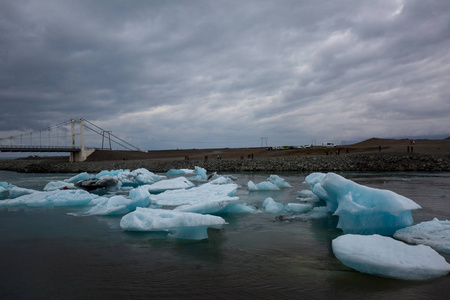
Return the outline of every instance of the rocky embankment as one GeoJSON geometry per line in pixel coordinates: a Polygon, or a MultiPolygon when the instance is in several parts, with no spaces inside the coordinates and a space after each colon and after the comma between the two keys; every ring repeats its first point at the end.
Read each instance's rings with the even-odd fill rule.
{"type": "Polygon", "coordinates": [[[41,160],[0,160],[0,170],[30,173],[64,173],[99,172],[103,170],[145,168],[153,172],[165,172],[171,169],[192,169],[196,166],[202,167],[211,172],[253,172],[292,171],[323,172],[346,171],[450,171],[450,154],[437,156],[421,154],[408,155],[396,154],[358,154],[360,155],[318,156],[305,156],[270,158],[261,158],[237,160],[219,160],[215,159],[205,160],[183,160],[165,161],[135,160],[90,162],[72,163],[59,161],[41,160]]]}

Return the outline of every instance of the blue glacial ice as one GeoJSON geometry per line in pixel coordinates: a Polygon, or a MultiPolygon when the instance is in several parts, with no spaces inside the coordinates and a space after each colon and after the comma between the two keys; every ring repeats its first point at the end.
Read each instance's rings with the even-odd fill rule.
{"type": "Polygon", "coordinates": [[[65,182],[71,183],[75,183],[84,180],[94,177],[86,172],[82,172],[84,173],[80,173],[70,178],[65,180],[65,182]]]}
{"type": "Polygon", "coordinates": [[[422,208],[410,199],[388,190],[384,190],[367,187],[346,179],[334,173],[322,174],[324,173],[312,173],[306,177],[305,181],[317,196],[326,201],[329,211],[340,217],[337,227],[342,229],[344,233],[367,234],[393,235],[396,230],[413,225],[413,219],[410,210],[422,208]]]}
{"type": "Polygon", "coordinates": [[[208,238],[207,230],[209,227],[217,229],[221,228],[226,223],[223,218],[216,216],[170,210],[146,208],[137,208],[136,211],[129,213],[123,217],[120,222],[120,227],[125,230],[130,231],[168,231],[170,236],[174,238],[196,240],[200,240],[208,238]]]}
{"type": "Polygon", "coordinates": [[[31,194],[24,195],[13,199],[9,199],[0,201],[0,207],[17,206],[21,205],[32,206],[68,206],[85,205],[90,203],[94,199],[98,198],[98,196],[87,192],[82,190],[57,190],[55,191],[51,191],[45,192],[37,191],[31,194]]]}
{"type": "Polygon", "coordinates": [[[283,188],[289,188],[292,186],[288,183],[282,178],[277,175],[270,175],[266,182],[264,181],[256,184],[252,181],[248,181],[248,187],[249,191],[275,191],[279,190],[283,188]]]}
{"type": "Polygon", "coordinates": [[[74,189],[76,188],[74,184],[75,183],[72,183],[64,181],[52,181],[48,183],[47,183],[43,190],[46,191],[50,191],[66,189],[74,189]]]}
{"type": "Polygon", "coordinates": [[[397,230],[394,235],[395,238],[406,242],[412,244],[420,244],[427,245],[431,247],[437,251],[450,254],[450,221],[439,221],[436,217],[431,221],[423,222],[415,225],[397,230]]]}
{"type": "Polygon", "coordinates": [[[96,205],[94,206],[84,213],[76,214],[71,214],[77,216],[100,215],[105,216],[118,215],[125,214],[131,211],[133,211],[138,207],[147,207],[150,203],[150,195],[147,189],[143,187],[132,189],[129,194],[129,198],[119,195],[114,196],[109,198],[105,197],[100,197],[92,202],[96,205]]]}
{"type": "Polygon", "coordinates": [[[190,169],[171,169],[165,173],[168,175],[187,175],[194,174],[194,171],[196,170],[190,169]]]}
{"type": "Polygon", "coordinates": [[[377,235],[359,235],[347,234],[337,238],[332,241],[332,246],[334,254],[343,264],[360,272],[384,277],[408,280],[427,280],[439,277],[446,276],[450,271],[450,266],[443,257],[430,247],[422,245],[414,246],[406,244],[389,237],[377,235]]]}
{"type": "Polygon", "coordinates": [[[36,192],[36,190],[23,188],[15,186],[15,185],[5,182],[0,182],[0,200],[5,199],[11,199],[19,197],[23,195],[26,195],[31,194],[36,192]]]}
{"type": "Polygon", "coordinates": [[[289,203],[285,205],[276,201],[273,198],[269,197],[264,200],[263,204],[262,204],[264,208],[266,213],[275,214],[284,214],[295,213],[299,214],[301,213],[305,213],[311,210],[311,206],[308,204],[293,203],[289,203]]]}
{"type": "Polygon", "coordinates": [[[144,168],[141,168],[131,171],[126,170],[117,174],[117,178],[122,186],[129,186],[136,187],[141,185],[152,184],[159,181],[167,178],[168,177],[155,174],[151,172],[144,168]]]}

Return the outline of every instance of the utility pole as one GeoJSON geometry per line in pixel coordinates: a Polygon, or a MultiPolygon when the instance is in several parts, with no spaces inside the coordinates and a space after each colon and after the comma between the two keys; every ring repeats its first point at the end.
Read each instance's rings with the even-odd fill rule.
{"type": "Polygon", "coordinates": [[[261,147],[263,147],[264,142],[265,144],[266,148],[267,146],[267,139],[269,138],[265,137],[261,137],[261,147]]]}

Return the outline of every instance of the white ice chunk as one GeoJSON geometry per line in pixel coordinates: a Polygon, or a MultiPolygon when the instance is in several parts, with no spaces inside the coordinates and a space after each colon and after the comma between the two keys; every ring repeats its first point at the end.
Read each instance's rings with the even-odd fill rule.
{"type": "Polygon", "coordinates": [[[279,214],[286,213],[285,207],[284,204],[275,201],[275,200],[270,197],[269,197],[264,200],[263,204],[262,204],[265,209],[265,212],[268,213],[275,214],[279,214]]]}
{"type": "Polygon", "coordinates": [[[310,190],[300,190],[302,191],[298,191],[298,193],[299,197],[304,198],[317,198],[319,197],[310,190]]]}
{"type": "Polygon", "coordinates": [[[100,172],[93,177],[98,178],[100,178],[105,176],[116,177],[121,173],[126,172],[130,172],[130,170],[129,169],[123,170],[124,169],[119,169],[117,170],[104,170],[100,172]]]}
{"type": "Polygon", "coordinates": [[[125,214],[131,211],[133,211],[138,207],[147,207],[150,203],[150,195],[147,189],[142,187],[140,187],[130,191],[130,199],[120,195],[113,196],[112,198],[102,197],[95,201],[95,205],[85,213],[78,215],[101,215],[105,216],[110,215],[116,215],[125,214]]]}
{"type": "Polygon", "coordinates": [[[360,272],[384,277],[408,280],[426,280],[448,275],[450,271],[450,266],[443,257],[430,247],[422,245],[412,246],[385,236],[375,235],[368,236],[347,234],[339,237],[332,241],[332,246],[334,254],[343,264],[360,272]]]}
{"type": "Polygon", "coordinates": [[[237,189],[239,185],[233,183],[231,184],[222,184],[220,185],[213,182],[209,182],[200,186],[185,190],[172,190],[166,191],[160,194],[150,196],[152,203],[163,206],[170,206],[191,205],[207,201],[218,196],[227,199],[232,196],[233,196],[237,189]]]}
{"type": "Polygon", "coordinates": [[[193,180],[200,181],[203,180],[207,180],[208,178],[208,177],[206,169],[196,166],[195,167],[194,174],[195,172],[196,176],[190,179],[193,180]]]}
{"type": "Polygon", "coordinates": [[[205,201],[199,202],[194,204],[182,205],[173,209],[177,211],[192,212],[206,214],[216,214],[227,213],[229,208],[238,203],[239,197],[232,197],[221,195],[216,195],[205,201]]]}
{"type": "Polygon", "coordinates": [[[208,238],[207,231],[208,226],[209,227],[217,228],[227,223],[221,217],[209,215],[205,215],[194,213],[159,209],[141,208],[137,208],[136,211],[130,213],[121,218],[120,225],[122,229],[130,231],[171,231],[170,237],[199,240],[208,238]]]}
{"type": "Polygon", "coordinates": [[[278,187],[279,188],[288,188],[292,187],[291,185],[282,178],[277,175],[270,175],[268,179],[268,181],[272,183],[278,187]]]}
{"type": "Polygon", "coordinates": [[[52,181],[48,183],[47,184],[43,190],[45,191],[49,191],[65,189],[75,189],[74,183],[69,182],[65,181],[52,181]]]}
{"type": "Polygon", "coordinates": [[[395,232],[394,237],[408,243],[415,244],[422,244],[427,245],[438,251],[450,254],[450,221],[439,221],[436,217],[431,221],[423,222],[416,225],[400,229],[395,232]]]}
{"type": "Polygon", "coordinates": [[[194,171],[196,170],[190,169],[171,169],[165,173],[168,175],[183,175],[194,174],[194,171]]]}
{"type": "Polygon", "coordinates": [[[18,198],[0,201],[0,206],[16,206],[20,205],[35,206],[64,206],[85,205],[89,203],[94,199],[98,197],[97,195],[94,195],[82,190],[55,190],[57,191],[41,192],[36,192],[31,194],[18,197],[18,198]]]}
{"type": "Polygon", "coordinates": [[[156,193],[163,192],[169,190],[184,189],[191,188],[195,186],[194,184],[184,177],[177,177],[177,178],[162,180],[150,185],[146,185],[143,187],[147,188],[150,193],[156,193]]]}
{"type": "Polygon", "coordinates": [[[316,195],[325,200],[330,211],[339,216],[339,222],[337,227],[342,229],[346,233],[391,235],[397,230],[414,224],[410,210],[422,208],[410,199],[388,190],[384,190],[367,187],[346,179],[334,173],[329,173],[322,176],[321,173],[314,173],[306,177],[306,181],[316,195]]]}
{"type": "Polygon", "coordinates": [[[122,172],[117,175],[118,180],[121,182],[122,186],[131,186],[136,187],[140,185],[148,184],[152,184],[166,178],[166,176],[157,175],[151,172],[144,168],[140,168],[132,171],[126,171],[122,172]]]}
{"type": "Polygon", "coordinates": [[[307,204],[289,203],[285,205],[276,201],[270,197],[269,197],[267,198],[266,198],[262,205],[265,209],[266,214],[267,213],[276,214],[297,213],[304,213],[310,210],[311,210],[311,206],[307,204]]]}
{"type": "Polygon", "coordinates": [[[281,189],[274,184],[268,181],[263,182],[256,184],[252,181],[249,181],[248,183],[248,187],[249,191],[272,191],[279,190],[281,189]]]}
{"type": "Polygon", "coordinates": [[[70,178],[65,180],[66,182],[71,183],[75,183],[79,181],[85,180],[94,177],[90,175],[86,172],[84,172],[79,174],[78,174],[70,178]]]}
{"type": "Polygon", "coordinates": [[[6,182],[0,182],[0,200],[3,199],[11,199],[30,194],[37,192],[36,190],[18,187],[12,184],[10,184],[6,182]]]}

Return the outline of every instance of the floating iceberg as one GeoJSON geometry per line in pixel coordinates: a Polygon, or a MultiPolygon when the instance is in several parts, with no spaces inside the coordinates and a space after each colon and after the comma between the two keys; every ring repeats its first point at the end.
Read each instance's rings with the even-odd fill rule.
{"type": "Polygon", "coordinates": [[[122,186],[131,186],[136,187],[142,185],[148,184],[152,184],[159,181],[167,178],[168,177],[155,174],[151,172],[144,168],[140,168],[132,171],[126,171],[122,172],[117,175],[117,179],[121,182],[122,186]]]}
{"type": "Polygon", "coordinates": [[[211,181],[200,186],[191,188],[186,190],[169,190],[157,195],[151,195],[150,198],[152,203],[163,206],[170,206],[191,205],[209,201],[209,200],[218,198],[223,199],[229,199],[229,197],[233,196],[237,189],[239,185],[233,183],[229,184],[216,184],[221,181],[211,181]]]}
{"type": "Polygon", "coordinates": [[[179,206],[174,209],[176,211],[188,212],[192,212],[206,214],[213,214],[236,213],[251,213],[256,212],[256,208],[244,204],[238,203],[239,197],[218,196],[216,195],[206,201],[201,202],[194,204],[183,205],[179,206]]]}
{"type": "Polygon", "coordinates": [[[165,173],[168,175],[183,175],[194,174],[194,171],[196,170],[190,169],[171,169],[165,173]]]}
{"type": "Polygon", "coordinates": [[[189,179],[197,181],[207,180],[208,178],[208,177],[206,169],[196,166],[195,167],[194,174],[195,172],[196,176],[189,179]]]}
{"type": "Polygon", "coordinates": [[[89,175],[87,172],[83,172],[83,173],[78,174],[70,178],[65,180],[66,182],[71,183],[75,183],[84,180],[86,180],[93,177],[94,176],[89,175]]]}
{"type": "Polygon", "coordinates": [[[72,183],[65,181],[52,181],[48,183],[47,184],[43,190],[45,191],[49,191],[67,189],[75,189],[75,187],[74,183],[72,183]]]}
{"type": "Polygon", "coordinates": [[[408,243],[415,244],[422,244],[427,245],[438,251],[450,254],[450,221],[439,221],[436,217],[432,221],[424,222],[420,223],[416,225],[400,229],[395,232],[394,237],[408,243]]]}
{"type": "Polygon", "coordinates": [[[26,195],[31,194],[37,192],[36,190],[21,188],[9,183],[5,182],[0,182],[0,200],[5,199],[11,199],[19,197],[23,195],[26,195]]]}
{"type": "Polygon", "coordinates": [[[82,214],[72,214],[75,215],[100,215],[104,216],[111,215],[116,215],[125,214],[131,211],[133,211],[138,207],[147,207],[150,203],[150,195],[147,189],[140,187],[130,191],[130,197],[129,199],[123,196],[117,195],[110,198],[102,197],[98,198],[95,202],[95,206],[94,206],[86,212],[82,214]]]}
{"type": "Polygon", "coordinates": [[[314,193],[322,199],[325,200],[330,211],[339,216],[339,222],[337,227],[342,229],[345,233],[372,234],[393,235],[396,230],[413,225],[413,219],[410,210],[422,208],[410,199],[388,190],[384,190],[372,188],[360,185],[352,181],[333,173],[324,174],[322,173],[314,173],[306,177],[306,181],[314,193]]]}
{"type": "Polygon", "coordinates": [[[319,202],[320,200],[320,198],[310,190],[302,190],[297,192],[299,196],[296,198],[300,201],[305,202],[319,202]]]}
{"type": "Polygon", "coordinates": [[[332,241],[332,246],[334,254],[343,264],[360,272],[384,277],[408,280],[426,280],[448,275],[450,271],[450,266],[443,257],[430,247],[422,245],[412,246],[385,236],[375,235],[367,236],[347,234],[339,237],[332,241]]]}
{"type": "Polygon", "coordinates": [[[304,213],[311,210],[311,206],[307,204],[289,203],[285,205],[281,203],[277,202],[270,197],[267,197],[263,203],[263,207],[264,207],[266,213],[276,214],[297,213],[304,213]]]}
{"type": "Polygon", "coordinates": [[[267,181],[256,184],[252,181],[248,181],[248,187],[249,191],[270,191],[279,190],[282,188],[289,188],[292,186],[283,179],[277,175],[270,175],[267,181]]]}
{"type": "Polygon", "coordinates": [[[221,217],[209,215],[205,215],[193,213],[159,209],[141,208],[137,208],[136,211],[130,213],[121,218],[120,225],[121,228],[128,231],[169,231],[171,237],[183,239],[187,239],[200,240],[208,238],[207,231],[207,227],[218,228],[227,223],[221,217]]]}
{"type": "Polygon", "coordinates": [[[184,177],[177,177],[177,178],[162,180],[150,185],[144,185],[143,187],[147,188],[147,190],[151,193],[160,193],[169,190],[186,189],[191,188],[195,186],[194,184],[184,177]]]}
{"type": "Polygon", "coordinates": [[[249,191],[272,191],[281,190],[276,185],[268,181],[263,182],[256,184],[252,181],[249,181],[248,183],[248,187],[249,191]]]}
{"type": "Polygon", "coordinates": [[[5,206],[17,206],[21,205],[34,206],[67,206],[84,205],[89,204],[92,200],[97,198],[99,196],[94,195],[82,190],[58,190],[54,191],[44,192],[37,191],[31,194],[21,196],[17,198],[0,201],[0,207],[5,206]]]}
{"type": "Polygon", "coordinates": [[[292,187],[291,185],[282,178],[277,175],[270,175],[268,179],[268,181],[272,183],[278,187],[279,188],[288,188],[292,187]]]}

